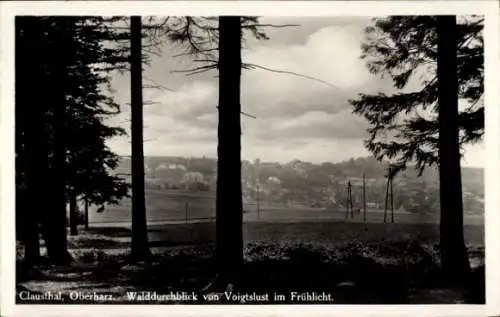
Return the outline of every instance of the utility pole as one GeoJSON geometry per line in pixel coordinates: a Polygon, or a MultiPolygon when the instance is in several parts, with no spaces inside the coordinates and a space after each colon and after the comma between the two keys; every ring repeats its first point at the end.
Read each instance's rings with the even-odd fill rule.
{"type": "Polygon", "coordinates": [[[354,218],[354,214],[352,198],[352,187],[350,181],[349,183],[349,196],[350,210],[350,214],[351,218],[354,218]]]}
{"type": "Polygon", "coordinates": [[[256,171],[255,170],[256,176],[256,187],[257,191],[256,196],[257,218],[258,219],[260,219],[260,176],[259,171],[260,163],[260,159],[256,159],[255,161],[255,165],[256,171]]]}
{"type": "Polygon", "coordinates": [[[387,221],[387,216],[389,200],[389,195],[390,197],[391,211],[391,222],[394,223],[394,203],[393,192],[392,179],[393,177],[392,168],[389,166],[388,170],[386,188],[385,202],[384,215],[384,223],[388,222],[387,221]]]}
{"type": "Polygon", "coordinates": [[[346,199],[346,210],[345,219],[348,220],[349,216],[349,181],[346,185],[347,190],[346,199]]]}
{"type": "Polygon", "coordinates": [[[389,187],[389,180],[390,168],[389,166],[389,171],[387,175],[386,188],[385,198],[384,211],[384,215],[383,222],[386,223],[387,221],[387,213],[388,205],[389,187]]]}
{"type": "Polygon", "coordinates": [[[351,184],[349,180],[347,183],[347,190],[346,209],[346,221],[349,217],[349,213],[352,219],[353,217],[353,208],[352,197],[352,193],[351,184]]]}
{"type": "Polygon", "coordinates": [[[363,172],[363,220],[365,224],[366,222],[366,186],[365,175],[363,172]]]}
{"type": "Polygon", "coordinates": [[[257,185],[257,191],[256,195],[257,195],[256,199],[257,215],[257,219],[260,219],[260,187],[258,183],[257,185]]]}
{"type": "Polygon", "coordinates": [[[394,204],[393,187],[392,176],[391,174],[390,183],[390,187],[391,205],[391,223],[394,223],[394,204]]]}

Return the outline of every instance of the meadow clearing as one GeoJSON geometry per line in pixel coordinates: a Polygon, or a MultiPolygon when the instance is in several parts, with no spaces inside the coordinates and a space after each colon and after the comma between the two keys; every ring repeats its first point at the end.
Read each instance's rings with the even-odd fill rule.
{"type": "MultiPolygon", "coordinates": [[[[383,223],[383,213],[374,211],[367,214],[367,223],[363,223],[362,213],[355,213],[353,218],[345,219],[345,211],[331,211],[317,209],[264,206],[258,220],[256,211],[245,213],[243,227],[245,265],[237,292],[284,293],[306,291],[327,292],[335,298],[335,304],[372,303],[378,304],[413,303],[484,303],[484,231],[482,218],[469,216],[463,229],[475,277],[467,290],[442,289],[439,265],[439,228],[437,215],[428,216],[396,213],[394,223],[383,223]],[[353,286],[346,289],[345,284],[353,286]]],[[[212,207],[213,199],[210,195],[167,195],[157,192],[147,192],[149,241],[153,257],[151,262],[130,264],[127,259],[131,239],[129,206],[127,202],[98,214],[92,212],[89,230],[80,229],[80,235],[68,237],[69,250],[76,260],[72,267],[66,268],[40,265],[35,273],[23,271],[21,263],[23,249],[18,243],[17,289],[41,293],[48,291],[63,292],[67,303],[92,303],[92,301],[75,301],[68,298],[71,292],[101,292],[114,295],[110,303],[133,304],[139,303],[127,298],[127,292],[147,291],[162,294],[179,291],[199,293],[216,275],[215,250],[215,224],[212,207]],[[193,214],[202,219],[197,222],[185,218],[185,201],[191,201],[193,214]]],[[[215,304],[221,302],[202,301],[181,303],[187,304],[215,304]]],[[[230,302],[235,305],[246,302],[230,302]]],[[[139,304],[157,303],[146,301],[139,304]]],[[[293,302],[288,299],[282,304],[293,302]]]]}
{"type": "MultiPolygon", "coordinates": [[[[147,220],[150,224],[161,223],[174,223],[202,221],[215,221],[215,194],[211,192],[193,192],[182,190],[157,190],[147,189],[146,194],[147,220]]],[[[255,201],[244,201],[244,222],[264,221],[281,222],[345,221],[345,210],[324,209],[300,206],[287,206],[260,202],[260,212],[257,212],[257,206],[255,201]]],[[[91,225],[100,227],[118,225],[127,226],[131,218],[131,199],[123,199],[119,205],[107,205],[104,212],[96,213],[94,208],[90,208],[89,219],[91,225]]],[[[396,211],[394,217],[396,223],[426,223],[435,224],[439,223],[439,214],[414,214],[407,212],[400,212],[396,211]]],[[[383,210],[368,209],[366,219],[367,223],[383,223],[383,210]]],[[[481,225],[485,222],[483,215],[470,215],[466,214],[463,223],[473,225],[481,225]]],[[[349,218],[348,221],[357,223],[363,221],[363,214],[354,212],[354,218],[349,218]]],[[[391,222],[390,211],[386,221],[391,222]]]]}

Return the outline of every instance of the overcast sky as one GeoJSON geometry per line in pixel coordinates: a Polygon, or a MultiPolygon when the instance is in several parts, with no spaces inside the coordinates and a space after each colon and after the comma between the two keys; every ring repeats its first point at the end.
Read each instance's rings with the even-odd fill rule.
{"type": "MultiPolygon", "coordinates": [[[[257,117],[257,120],[242,116],[242,155],[243,159],[286,162],[296,159],[314,162],[337,162],[354,157],[370,155],[363,145],[363,141],[367,136],[367,123],[363,118],[352,114],[347,100],[361,92],[365,93],[392,90],[391,83],[369,73],[359,55],[365,27],[370,24],[370,18],[349,18],[345,17],[313,18],[274,17],[261,19],[262,23],[287,24],[300,24],[299,27],[269,29],[267,33],[271,40],[264,41],[248,40],[243,55],[244,61],[275,69],[291,71],[318,78],[333,84],[336,88],[317,82],[298,77],[261,70],[244,71],[242,75],[242,110],[257,117]]],[[[154,57],[151,67],[145,70],[146,82],[152,81],[168,87],[174,91],[146,89],[144,93],[145,100],[153,100],[159,104],[145,106],[144,114],[145,155],[184,156],[199,156],[216,157],[217,111],[218,85],[215,71],[199,76],[188,76],[170,71],[191,68],[192,64],[188,58],[171,58],[180,51],[166,47],[162,57],[154,57]]],[[[129,102],[130,77],[126,75],[114,76],[113,84],[118,102],[123,104],[129,102]]],[[[483,166],[484,144],[467,147],[463,164],[467,166],[483,166]]],[[[130,155],[129,138],[116,138],[109,142],[112,149],[122,155],[130,155]]],[[[124,105],[122,114],[112,119],[112,123],[117,123],[128,128],[129,107],[124,105]]]]}

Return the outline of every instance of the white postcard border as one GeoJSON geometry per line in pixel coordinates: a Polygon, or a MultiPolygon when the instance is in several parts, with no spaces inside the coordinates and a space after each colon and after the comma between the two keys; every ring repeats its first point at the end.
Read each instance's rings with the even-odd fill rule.
{"type": "Polygon", "coordinates": [[[12,1],[0,3],[0,34],[1,48],[0,79],[0,141],[2,157],[0,163],[0,207],[1,279],[0,308],[2,316],[147,316],[245,316],[250,315],[275,316],[279,315],[294,316],[312,315],[317,316],[333,315],[354,316],[491,316],[500,314],[500,217],[499,213],[500,199],[498,184],[500,177],[500,113],[499,109],[500,95],[499,5],[497,1],[305,1],[190,1],[87,1],[83,2],[61,1],[12,1]],[[14,305],[15,277],[15,255],[14,165],[14,15],[234,15],[281,16],[375,16],[396,14],[402,15],[431,14],[482,14],[486,15],[485,26],[485,99],[486,105],[485,128],[485,149],[487,157],[485,168],[485,228],[487,287],[487,305],[373,305],[367,306],[345,305],[265,305],[259,306],[205,305],[14,305]]]}

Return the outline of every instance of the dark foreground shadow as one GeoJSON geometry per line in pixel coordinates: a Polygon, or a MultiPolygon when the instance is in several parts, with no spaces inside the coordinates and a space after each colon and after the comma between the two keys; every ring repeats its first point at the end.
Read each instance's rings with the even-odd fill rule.
{"type": "MultiPolygon", "coordinates": [[[[42,264],[34,269],[24,269],[19,261],[16,273],[18,290],[28,290],[34,294],[50,291],[63,293],[63,299],[57,299],[56,303],[130,304],[173,303],[153,300],[135,301],[130,299],[131,294],[143,291],[165,294],[180,292],[197,294],[198,300],[179,300],[175,303],[194,304],[296,304],[300,303],[339,304],[408,304],[453,303],[484,303],[484,266],[477,267],[467,288],[459,290],[446,288],[437,261],[438,257],[435,249],[426,247],[415,241],[372,243],[351,242],[334,248],[310,244],[297,244],[279,245],[271,243],[253,242],[247,244],[245,250],[245,264],[241,275],[230,295],[249,295],[227,299],[225,294],[219,294],[219,300],[204,300],[199,292],[217,275],[213,244],[193,246],[172,246],[156,249],[150,262],[130,264],[126,248],[116,253],[106,250],[94,250],[75,253],[77,260],[71,267],[56,267],[42,264]],[[70,298],[71,292],[111,294],[113,299],[109,301],[77,300],[70,298]],[[254,299],[260,295],[267,294],[268,300],[254,299]],[[329,300],[325,300],[323,294],[329,294],[329,300]]],[[[54,303],[44,299],[37,302],[45,304],[54,303]]],[[[29,302],[16,298],[17,304],[29,302]]]]}

